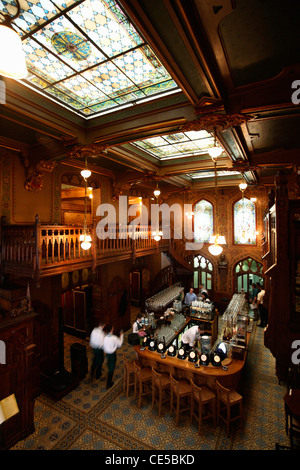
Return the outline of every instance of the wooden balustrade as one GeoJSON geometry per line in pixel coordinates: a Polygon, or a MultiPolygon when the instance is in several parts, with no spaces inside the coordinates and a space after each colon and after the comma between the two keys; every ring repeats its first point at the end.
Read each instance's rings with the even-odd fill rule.
{"type": "Polygon", "coordinates": [[[92,237],[92,247],[87,250],[82,250],[80,236],[83,232],[83,226],[51,225],[41,225],[37,217],[34,225],[2,225],[1,248],[1,263],[7,272],[26,267],[36,276],[36,271],[41,271],[46,267],[85,261],[90,261],[93,266],[106,257],[137,254],[149,250],[154,250],[163,245],[168,245],[169,241],[163,240],[157,242],[152,238],[150,226],[133,226],[123,227],[119,226],[111,227],[103,234],[97,233],[96,226],[89,227],[89,232],[92,237]]]}

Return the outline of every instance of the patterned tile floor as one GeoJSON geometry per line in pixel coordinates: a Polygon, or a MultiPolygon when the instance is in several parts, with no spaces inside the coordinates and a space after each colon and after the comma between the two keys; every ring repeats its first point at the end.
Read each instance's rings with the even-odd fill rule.
{"type": "MultiPolygon", "coordinates": [[[[263,343],[263,330],[254,326],[246,364],[243,376],[243,395],[244,421],[242,427],[233,425],[231,435],[227,439],[225,425],[222,423],[215,429],[209,421],[204,421],[202,433],[199,437],[195,423],[191,426],[187,417],[181,419],[178,427],[175,426],[173,415],[170,415],[168,408],[164,408],[163,414],[159,419],[156,408],[152,411],[150,399],[144,401],[139,410],[132,395],[127,398],[123,392],[122,351],[130,358],[135,358],[133,348],[128,343],[126,334],[123,346],[118,352],[117,366],[114,377],[114,385],[110,390],[106,390],[106,378],[104,373],[101,379],[90,383],[87,377],[81,381],[78,387],[58,402],[43,393],[35,400],[35,432],[27,438],[13,446],[15,450],[34,450],[39,449],[52,450],[203,450],[275,450],[276,442],[284,446],[290,445],[285,432],[285,424],[283,400],[285,387],[278,384],[275,374],[275,360],[263,343]]],[[[87,346],[87,352],[90,364],[90,349],[87,342],[66,335],[65,342],[65,368],[70,370],[70,343],[81,342],[87,346]]]]}

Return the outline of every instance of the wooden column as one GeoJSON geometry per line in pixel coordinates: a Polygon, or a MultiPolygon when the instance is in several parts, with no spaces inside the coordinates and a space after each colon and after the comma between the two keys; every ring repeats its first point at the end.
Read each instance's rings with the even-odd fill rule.
{"type": "Polygon", "coordinates": [[[268,327],[265,333],[265,346],[268,347],[276,359],[276,368],[279,379],[283,379],[286,371],[290,363],[292,350],[291,349],[291,336],[289,327],[290,305],[290,270],[289,247],[290,240],[289,235],[289,204],[287,184],[288,180],[286,176],[282,175],[275,176],[275,200],[276,222],[276,234],[274,231],[272,239],[272,225],[270,228],[270,239],[272,259],[272,265],[268,267],[266,274],[269,279],[266,287],[270,289],[269,296],[269,320],[268,327]]]}

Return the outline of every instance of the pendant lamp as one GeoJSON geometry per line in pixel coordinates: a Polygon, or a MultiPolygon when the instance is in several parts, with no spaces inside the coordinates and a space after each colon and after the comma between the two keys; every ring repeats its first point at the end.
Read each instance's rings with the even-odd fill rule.
{"type": "Polygon", "coordinates": [[[158,187],[158,183],[157,181],[156,188],[154,191],[154,196],[157,198],[160,194],[161,193],[158,187]]]}
{"type": "Polygon", "coordinates": [[[87,226],[87,219],[86,215],[87,211],[87,182],[85,178],[85,203],[84,222],[83,233],[80,235],[79,240],[80,242],[81,240],[81,247],[83,250],[87,250],[91,248],[91,245],[92,239],[88,231],[87,226]]]}
{"type": "Polygon", "coordinates": [[[216,210],[216,234],[211,237],[209,243],[212,243],[211,244],[208,248],[209,252],[214,256],[217,256],[221,254],[223,250],[222,244],[226,244],[226,242],[225,237],[219,234],[218,229],[218,209],[217,188],[217,175],[216,162],[216,158],[213,158],[214,163],[215,183],[215,188],[216,210]]]}
{"type": "Polygon", "coordinates": [[[1,46],[0,53],[0,76],[2,76],[14,79],[25,79],[28,73],[26,65],[25,54],[22,48],[22,42],[20,37],[13,28],[11,22],[20,15],[20,5],[18,0],[16,0],[17,8],[17,12],[13,17],[0,12],[4,18],[3,22],[0,25],[0,42],[1,46]]]}

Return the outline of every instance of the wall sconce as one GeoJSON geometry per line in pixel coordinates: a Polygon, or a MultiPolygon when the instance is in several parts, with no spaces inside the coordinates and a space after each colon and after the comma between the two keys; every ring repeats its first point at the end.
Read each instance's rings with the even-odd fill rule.
{"type": "Polygon", "coordinates": [[[26,65],[25,55],[22,46],[21,38],[13,28],[11,22],[20,15],[20,5],[18,0],[16,0],[17,12],[14,16],[10,16],[1,12],[0,13],[4,18],[3,22],[0,25],[0,42],[1,46],[0,59],[0,75],[14,79],[25,79],[28,73],[26,65]]]}

